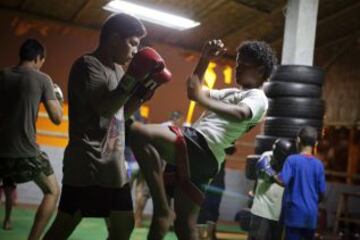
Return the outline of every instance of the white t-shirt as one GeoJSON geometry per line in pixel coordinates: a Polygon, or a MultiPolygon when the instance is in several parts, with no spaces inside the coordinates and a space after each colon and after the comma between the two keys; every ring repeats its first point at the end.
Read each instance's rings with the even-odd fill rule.
{"type": "Polygon", "coordinates": [[[242,121],[231,121],[211,111],[205,111],[197,121],[191,126],[194,128],[204,136],[207,142],[209,147],[220,165],[224,161],[225,155],[224,149],[229,147],[240,137],[247,132],[259,122],[266,113],[268,106],[268,101],[263,91],[259,89],[242,90],[235,88],[228,88],[230,89],[214,90],[210,90],[210,97],[215,100],[230,104],[236,105],[242,103],[246,104],[251,110],[253,118],[242,121]]]}
{"type": "MultiPolygon", "coordinates": [[[[251,213],[260,217],[275,221],[278,221],[280,216],[282,203],[282,199],[284,190],[284,188],[276,183],[270,181],[265,174],[260,173],[257,183],[253,204],[251,209],[251,213]]],[[[266,157],[272,159],[272,151],[269,151],[262,154],[261,158],[266,157]]]]}

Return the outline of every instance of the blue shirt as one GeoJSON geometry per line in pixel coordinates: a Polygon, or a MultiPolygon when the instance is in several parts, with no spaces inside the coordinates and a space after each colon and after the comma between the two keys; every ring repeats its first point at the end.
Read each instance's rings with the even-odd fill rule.
{"type": "Polygon", "coordinates": [[[283,213],[282,211],[285,226],[301,228],[315,229],[317,222],[319,196],[324,193],[326,187],[324,169],[322,162],[311,155],[296,154],[288,157],[279,175],[285,186],[285,190],[283,204],[283,213]]]}

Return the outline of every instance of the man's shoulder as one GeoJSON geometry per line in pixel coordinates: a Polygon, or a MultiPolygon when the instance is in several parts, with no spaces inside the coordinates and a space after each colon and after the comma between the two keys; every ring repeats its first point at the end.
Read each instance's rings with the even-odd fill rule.
{"type": "Polygon", "coordinates": [[[317,167],[323,169],[324,167],[324,163],[319,159],[315,157],[313,159],[317,167]]]}
{"type": "Polygon", "coordinates": [[[104,68],[104,66],[98,58],[91,54],[86,54],[80,57],[81,60],[82,58],[83,63],[87,65],[99,68],[104,68]]]}
{"type": "Polygon", "coordinates": [[[36,75],[40,78],[44,80],[51,80],[51,77],[47,74],[39,70],[38,71],[34,71],[34,75],[36,75]]]}
{"type": "Polygon", "coordinates": [[[254,88],[250,89],[242,91],[245,97],[258,97],[263,99],[267,101],[267,98],[263,90],[257,88],[254,88]]]}
{"type": "Polygon", "coordinates": [[[263,90],[258,88],[244,89],[233,87],[232,88],[228,88],[216,89],[215,90],[222,92],[237,93],[241,93],[247,95],[258,95],[265,96],[265,94],[263,90]]]}
{"type": "Polygon", "coordinates": [[[308,164],[308,160],[310,159],[314,165],[321,167],[323,166],[323,165],[322,161],[317,158],[316,157],[311,155],[297,154],[293,154],[289,156],[288,156],[286,160],[286,161],[301,162],[306,161],[307,165],[308,164]]]}
{"type": "Polygon", "coordinates": [[[224,88],[220,89],[214,89],[211,91],[217,91],[221,93],[229,94],[233,94],[241,92],[241,90],[237,88],[224,88]]]}
{"type": "Polygon", "coordinates": [[[31,79],[37,79],[41,81],[51,81],[51,77],[47,74],[39,70],[33,69],[27,69],[27,70],[22,72],[22,74],[23,74],[30,78],[31,79]]]}
{"type": "Polygon", "coordinates": [[[101,63],[96,57],[89,53],[85,53],[87,54],[82,55],[77,58],[76,59],[73,64],[73,68],[75,66],[81,66],[79,65],[85,66],[87,65],[92,66],[92,65],[96,66],[100,66],[101,64],[101,63]]]}
{"type": "Polygon", "coordinates": [[[287,155],[286,162],[291,162],[298,161],[304,158],[303,157],[301,154],[292,154],[288,156],[287,155]]]}

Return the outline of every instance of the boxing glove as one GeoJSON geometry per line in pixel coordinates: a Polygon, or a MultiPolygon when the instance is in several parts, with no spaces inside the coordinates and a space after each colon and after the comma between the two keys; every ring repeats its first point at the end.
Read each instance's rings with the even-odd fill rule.
{"type": "Polygon", "coordinates": [[[55,95],[57,99],[59,102],[63,102],[64,100],[63,94],[61,89],[57,84],[53,84],[53,89],[55,93],[55,95]]]}
{"type": "Polygon", "coordinates": [[[164,61],[160,55],[152,48],[147,47],[142,49],[137,53],[136,53],[129,66],[124,76],[120,82],[120,87],[126,92],[132,92],[136,88],[138,83],[143,80],[149,77],[152,73],[156,73],[160,72],[164,69],[165,65],[164,61]]]}
{"type": "Polygon", "coordinates": [[[270,156],[262,156],[258,161],[256,165],[256,167],[259,171],[263,172],[270,177],[271,177],[277,174],[276,173],[274,169],[272,167],[270,161],[272,160],[268,157],[270,156]]]}
{"type": "Polygon", "coordinates": [[[138,97],[142,102],[150,100],[154,93],[157,88],[161,85],[170,82],[172,75],[170,71],[166,68],[165,68],[160,72],[151,74],[148,78],[141,82],[135,92],[134,95],[138,97]]]}

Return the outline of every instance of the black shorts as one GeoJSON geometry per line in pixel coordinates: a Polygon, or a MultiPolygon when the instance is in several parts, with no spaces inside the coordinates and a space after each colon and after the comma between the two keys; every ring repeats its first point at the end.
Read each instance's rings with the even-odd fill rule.
{"type": "Polygon", "coordinates": [[[282,229],[283,226],[277,221],[271,220],[252,214],[251,215],[249,234],[248,240],[257,240],[262,239],[273,240],[277,240],[281,239],[282,229]]]}
{"type": "Polygon", "coordinates": [[[126,184],[123,188],[110,188],[98,186],[92,186],[78,187],[66,185],[62,185],[62,191],[60,199],[59,208],[60,211],[73,215],[79,211],[83,217],[108,217],[112,211],[133,211],[133,206],[130,185],[126,184]]]}
{"type": "Polygon", "coordinates": [[[15,183],[22,183],[32,181],[42,173],[46,176],[51,176],[54,172],[52,168],[48,157],[45,152],[41,152],[38,156],[34,157],[22,158],[0,158],[0,178],[3,179],[8,178],[12,179],[15,183]]]}
{"type": "MultiPolygon", "coordinates": [[[[190,178],[192,183],[204,193],[206,187],[209,183],[212,178],[217,174],[218,170],[218,163],[215,157],[212,152],[209,148],[207,143],[204,137],[198,132],[194,128],[188,127],[183,127],[182,131],[185,138],[188,152],[188,156],[190,172],[190,178]]],[[[167,164],[165,171],[167,173],[176,172],[176,166],[171,164],[167,164]]],[[[173,195],[173,186],[166,185],[167,194],[172,197],[173,195]]]]}

